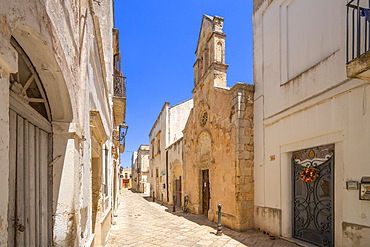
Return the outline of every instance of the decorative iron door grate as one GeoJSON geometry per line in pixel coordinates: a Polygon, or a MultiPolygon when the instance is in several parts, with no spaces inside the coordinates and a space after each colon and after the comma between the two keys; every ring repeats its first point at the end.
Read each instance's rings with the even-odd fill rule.
{"type": "Polygon", "coordinates": [[[334,199],[333,187],[334,177],[334,145],[327,145],[298,151],[293,153],[293,200],[293,237],[312,243],[318,246],[323,246],[327,247],[334,246],[334,226],[333,222],[334,218],[334,209],[333,205],[334,199]]]}

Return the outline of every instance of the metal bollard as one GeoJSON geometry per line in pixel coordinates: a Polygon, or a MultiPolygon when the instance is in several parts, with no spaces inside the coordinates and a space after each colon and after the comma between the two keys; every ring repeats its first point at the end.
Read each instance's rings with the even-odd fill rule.
{"type": "Polygon", "coordinates": [[[222,234],[222,230],[221,219],[221,209],[222,205],[220,204],[218,204],[218,223],[216,235],[219,236],[223,235],[222,234]]]}
{"type": "Polygon", "coordinates": [[[152,197],[154,203],[155,201],[155,192],[153,190],[153,199],[152,197]]]}
{"type": "Polygon", "coordinates": [[[175,201],[176,197],[174,195],[173,198],[173,211],[171,212],[175,212],[176,211],[175,206],[175,201]]]}

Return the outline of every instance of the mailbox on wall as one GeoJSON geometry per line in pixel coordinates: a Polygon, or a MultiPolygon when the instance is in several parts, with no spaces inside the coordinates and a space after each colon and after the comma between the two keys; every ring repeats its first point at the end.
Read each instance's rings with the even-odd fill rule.
{"type": "Polygon", "coordinates": [[[360,200],[369,200],[370,202],[370,177],[362,177],[361,181],[360,192],[360,200]]]}

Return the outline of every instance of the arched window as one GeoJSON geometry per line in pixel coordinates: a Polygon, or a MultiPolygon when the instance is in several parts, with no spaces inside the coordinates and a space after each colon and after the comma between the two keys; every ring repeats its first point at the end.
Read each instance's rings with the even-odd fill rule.
{"type": "Polygon", "coordinates": [[[43,86],[39,77],[32,63],[24,51],[13,37],[10,42],[18,52],[18,72],[14,74],[10,74],[10,82],[11,84],[10,89],[16,94],[25,102],[33,108],[40,114],[49,121],[51,121],[51,115],[49,106],[48,102],[43,86]]]}
{"type": "Polygon", "coordinates": [[[218,42],[216,46],[216,62],[223,63],[224,63],[223,45],[222,42],[218,42]]]}
{"type": "Polygon", "coordinates": [[[208,44],[206,44],[204,51],[204,68],[206,72],[209,66],[209,51],[208,44]]]}

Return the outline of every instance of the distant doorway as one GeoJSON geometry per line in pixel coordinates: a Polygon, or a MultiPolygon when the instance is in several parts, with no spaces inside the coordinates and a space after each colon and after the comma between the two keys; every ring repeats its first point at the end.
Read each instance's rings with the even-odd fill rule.
{"type": "Polygon", "coordinates": [[[154,200],[156,198],[160,199],[159,184],[159,171],[157,167],[156,169],[156,182],[155,195],[153,196],[154,200]]]}
{"type": "Polygon", "coordinates": [[[203,214],[208,216],[209,205],[210,199],[209,179],[209,170],[202,170],[202,206],[203,214]]]}
{"type": "Polygon", "coordinates": [[[181,207],[181,199],[182,195],[181,180],[181,175],[178,180],[177,178],[175,181],[175,189],[176,195],[175,193],[176,199],[176,200],[175,204],[180,207],[181,207]]]}

